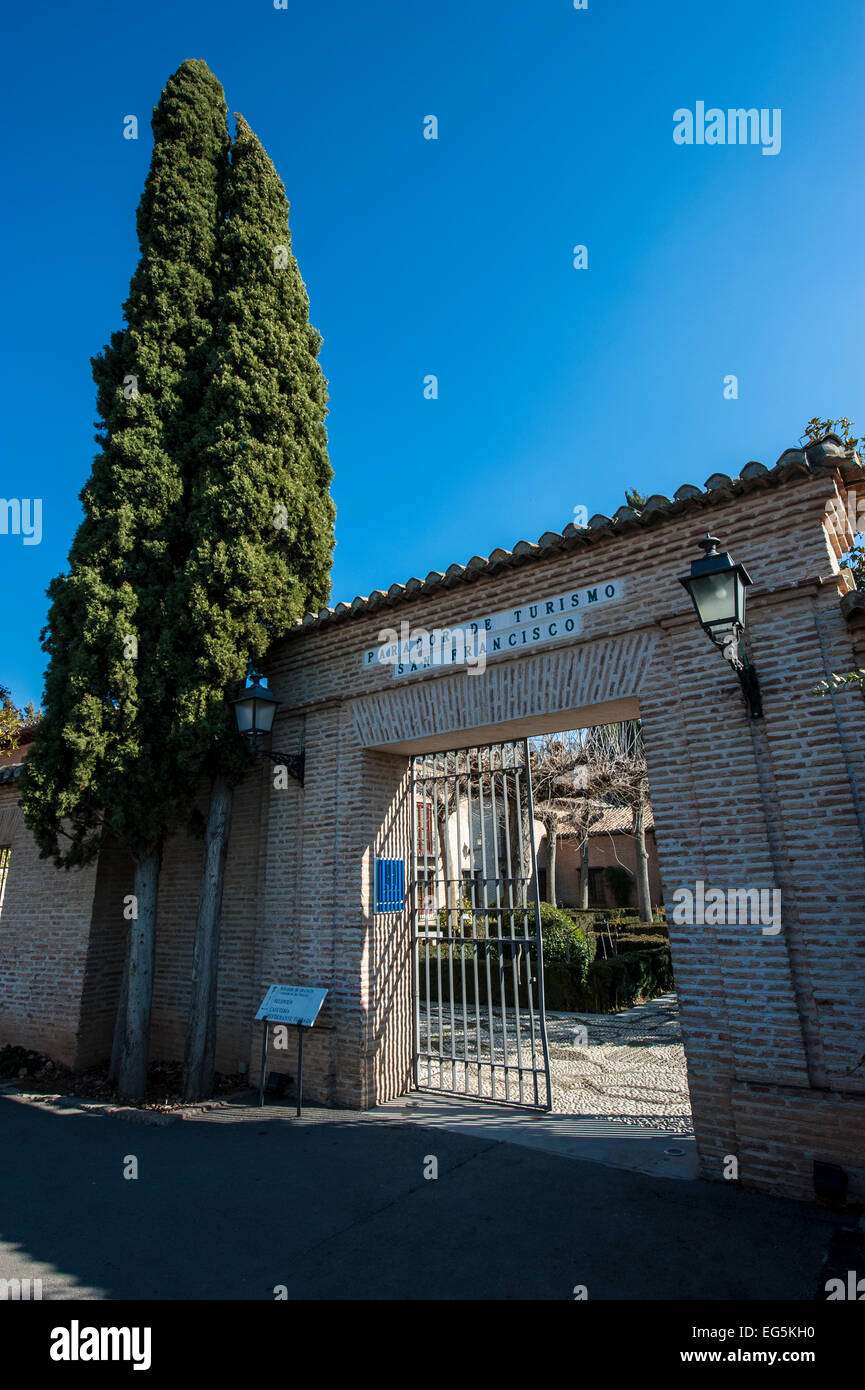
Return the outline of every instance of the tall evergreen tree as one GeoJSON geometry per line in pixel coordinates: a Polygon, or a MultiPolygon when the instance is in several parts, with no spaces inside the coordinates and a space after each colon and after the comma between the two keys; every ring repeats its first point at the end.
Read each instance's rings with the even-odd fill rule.
{"type": "Polygon", "coordinates": [[[318,359],[321,337],[309,322],[309,300],[291,247],[286,192],[269,158],[244,119],[239,115],[225,190],[225,217],[222,223],[214,333],[210,346],[205,399],[189,444],[195,463],[186,518],[189,557],[173,592],[172,627],[187,634],[182,644],[189,657],[181,704],[189,777],[209,773],[212,785],[194,953],[192,1001],[184,1067],[184,1093],[188,1100],[207,1094],[212,1083],[215,1034],[215,1004],[223,875],[231,815],[232,791],[244,768],[228,702],[243,679],[249,658],[255,660],[308,609],[321,607],[329,595],[334,519],[325,419],[327,411],[326,383],[318,359]]]}
{"type": "Polygon", "coordinates": [[[42,855],[68,868],[92,861],[109,831],[133,857],[137,917],[131,920],[121,1017],[120,1094],[139,1099],[146,1084],[159,866],[164,837],[188,812],[195,790],[179,771],[179,748],[185,740],[174,689],[182,669],[165,599],[189,549],[184,525],[188,487],[183,466],[187,421],[201,407],[205,348],[212,332],[216,242],[228,149],[227,111],[221,86],[202,61],[186,61],[168,81],[153,117],[154,151],[137,218],[141,255],[124,309],[125,326],[92,362],[100,417],[99,452],[81,498],[85,513],[69,554],[69,569],[48,588],[51,605],[41,644],[49,656],[43,721],[23,779],[23,806],[42,855]]]}

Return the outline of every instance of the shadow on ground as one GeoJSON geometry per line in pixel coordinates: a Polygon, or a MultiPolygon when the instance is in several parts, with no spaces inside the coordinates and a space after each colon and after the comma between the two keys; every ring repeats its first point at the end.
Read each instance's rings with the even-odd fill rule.
{"type": "Polygon", "coordinates": [[[0,1277],[42,1277],[44,1298],[171,1299],[273,1299],[276,1285],[285,1285],[290,1299],[572,1299],[575,1285],[586,1285],[589,1299],[813,1299],[834,1219],[819,1209],[718,1184],[678,1181],[591,1163],[517,1144],[376,1115],[311,1108],[298,1120],[289,1105],[256,1110],[241,1104],[159,1128],[96,1115],[58,1112],[0,1095],[0,1277]],[[122,1177],[129,1155],[138,1159],[138,1180],[122,1177]],[[437,1159],[438,1178],[425,1179],[430,1157],[437,1159]]]}

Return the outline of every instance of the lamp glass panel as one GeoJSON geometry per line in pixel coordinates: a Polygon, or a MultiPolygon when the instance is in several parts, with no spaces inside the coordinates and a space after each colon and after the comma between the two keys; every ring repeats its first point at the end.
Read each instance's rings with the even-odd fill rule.
{"type": "Polygon", "coordinates": [[[255,700],[255,732],[260,733],[267,733],[271,731],[275,713],[276,705],[273,700],[255,700]]]}
{"type": "Polygon", "coordinates": [[[738,571],[737,570],[735,576],[736,582],[735,586],[736,618],[738,623],[744,628],[745,624],[746,587],[738,571]]]}
{"type": "Polygon", "coordinates": [[[738,579],[731,571],[693,577],[690,582],[691,592],[701,623],[712,626],[725,624],[731,627],[736,615],[736,610],[733,579],[738,579]]]}
{"type": "Polygon", "coordinates": [[[238,731],[242,733],[252,730],[253,726],[253,712],[255,701],[251,699],[244,699],[234,704],[235,715],[238,731]]]}

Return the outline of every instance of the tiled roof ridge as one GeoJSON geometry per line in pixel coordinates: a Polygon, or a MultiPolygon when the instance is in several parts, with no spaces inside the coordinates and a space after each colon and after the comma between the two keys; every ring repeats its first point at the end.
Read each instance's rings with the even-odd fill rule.
{"type": "Polygon", "coordinates": [[[678,487],[672,499],[653,493],[639,512],[625,505],[618,508],[612,518],[600,513],[592,516],[583,528],[571,523],[561,533],[546,531],[536,543],[519,540],[510,551],[497,547],[488,557],[474,556],[464,565],[453,564],[444,572],[432,571],[422,580],[416,577],[373,592],[302,617],[287,635],[405,601],[418,595],[471,582],[483,573],[491,573],[539,558],[547,552],[569,550],[638,529],[691,510],[700,510],[760,488],[779,485],[794,477],[815,476],[840,469],[845,481],[865,481],[865,469],[857,452],[846,449],[838,435],[829,434],[815,444],[785,450],[771,469],[756,460],[747,463],[737,478],[716,471],[706,480],[703,490],[689,483],[678,487]]]}

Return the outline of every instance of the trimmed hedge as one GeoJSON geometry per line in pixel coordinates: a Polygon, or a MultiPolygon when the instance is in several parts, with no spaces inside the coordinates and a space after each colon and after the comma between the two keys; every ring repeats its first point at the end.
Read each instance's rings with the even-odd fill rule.
{"type": "Polygon", "coordinates": [[[663,948],[669,949],[668,937],[659,933],[652,928],[640,933],[634,932],[618,934],[614,939],[618,954],[622,953],[663,948]]]}
{"type": "MultiPolygon", "coordinates": [[[[592,961],[584,975],[580,964],[554,961],[544,966],[545,1002],[547,1010],[565,1012],[610,1013],[666,992],[674,987],[669,948],[665,941],[662,946],[639,950],[629,950],[616,957],[592,961]]],[[[525,959],[521,964],[521,979],[515,993],[510,951],[506,948],[501,962],[503,969],[500,976],[499,961],[493,943],[477,942],[470,957],[455,956],[453,963],[454,988],[451,995],[449,979],[450,973],[446,955],[442,955],[441,968],[444,998],[461,1007],[463,966],[465,973],[467,1007],[488,1004],[487,965],[489,960],[493,1010],[501,1004],[501,975],[504,983],[504,998],[508,1008],[513,1007],[516,993],[524,1009],[528,1003],[525,959]],[[474,978],[475,960],[478,974],[478,990],[476,996],[474,978]]],[[[430,952],[430,999],[438,999],[438,958],[430,952]]],[[[426,968],[421,958],[421,996],[426,994],[426,968]]],[[[537,1005],[537,989],[532,994],[537,1005]]]]}
{"type": "Polygon", "coordinates": [[[669,948],[666,944],[661,948],[627,951],[613,958],[594,962],[589,973],[589,986],[594,990],[595,1012],[609,1012],[631,1006],[640,1001],[653,998],[672,989],[674,984],[669,948]]]}
{"type": "Polygon", "coordinates": [[[593,909],[585,910],[570,908],[556,909],[562,912],[581,930],[591,930],[601,923],[605,923],[610,920],[611,914],[608,910],[593,909]]]}
{"type": "MultiPolygon", "coordinates": [[[[562,1012],[613,1012],[664,993],[674,987],[668,935],[663,919],[641,924],[636,912],[615,914],[558,909],[542,902],[541,909],[544,949],[545,1008],[562,1012]],[[608,924],[618,954],[605,959],[597,954],[599,930],[603,924],[605,944],[608,924]]],[[[488,1006],[487,969],[489,965],[493,1011],[501,1004],[503,979],[505,1004],[512,1008],[518,994],[520,1005],[527,1007],[526,958],[508,944],[507,933],[501,940],[496,936],[469,938],[451,945],[454,985],[451,994],[448,946],[440,950],[444,999],[461,1008],[463,969],[465,973],[467,1007],[488,1006]],[[514,960],[521,978],[514,989],[514,960]],[[475,965],[479,986],[475,992],[475,965]]],[[[514,911],[515,931],[534,935],[534,905],[514,911]]],[[[430,1000],[438,999],[438,947],[432,940],[426,948],[430,957],[430,1000]]],[[[420,961],[422,998],[426,993],[426,968],[423,948],[420,961]]]]}
{"type": "Polygon", "coordinates": [[[581,929],[593,929],[601,926],[621,930],[645,930],[666,931],[666,917],[663,909],[656,910],[651,923],[644,923],[640,921],[638,909],[612,909],[608,908],[583,910],[574,908],[560,908],[556,910],[565,914],[581,929]]]}

